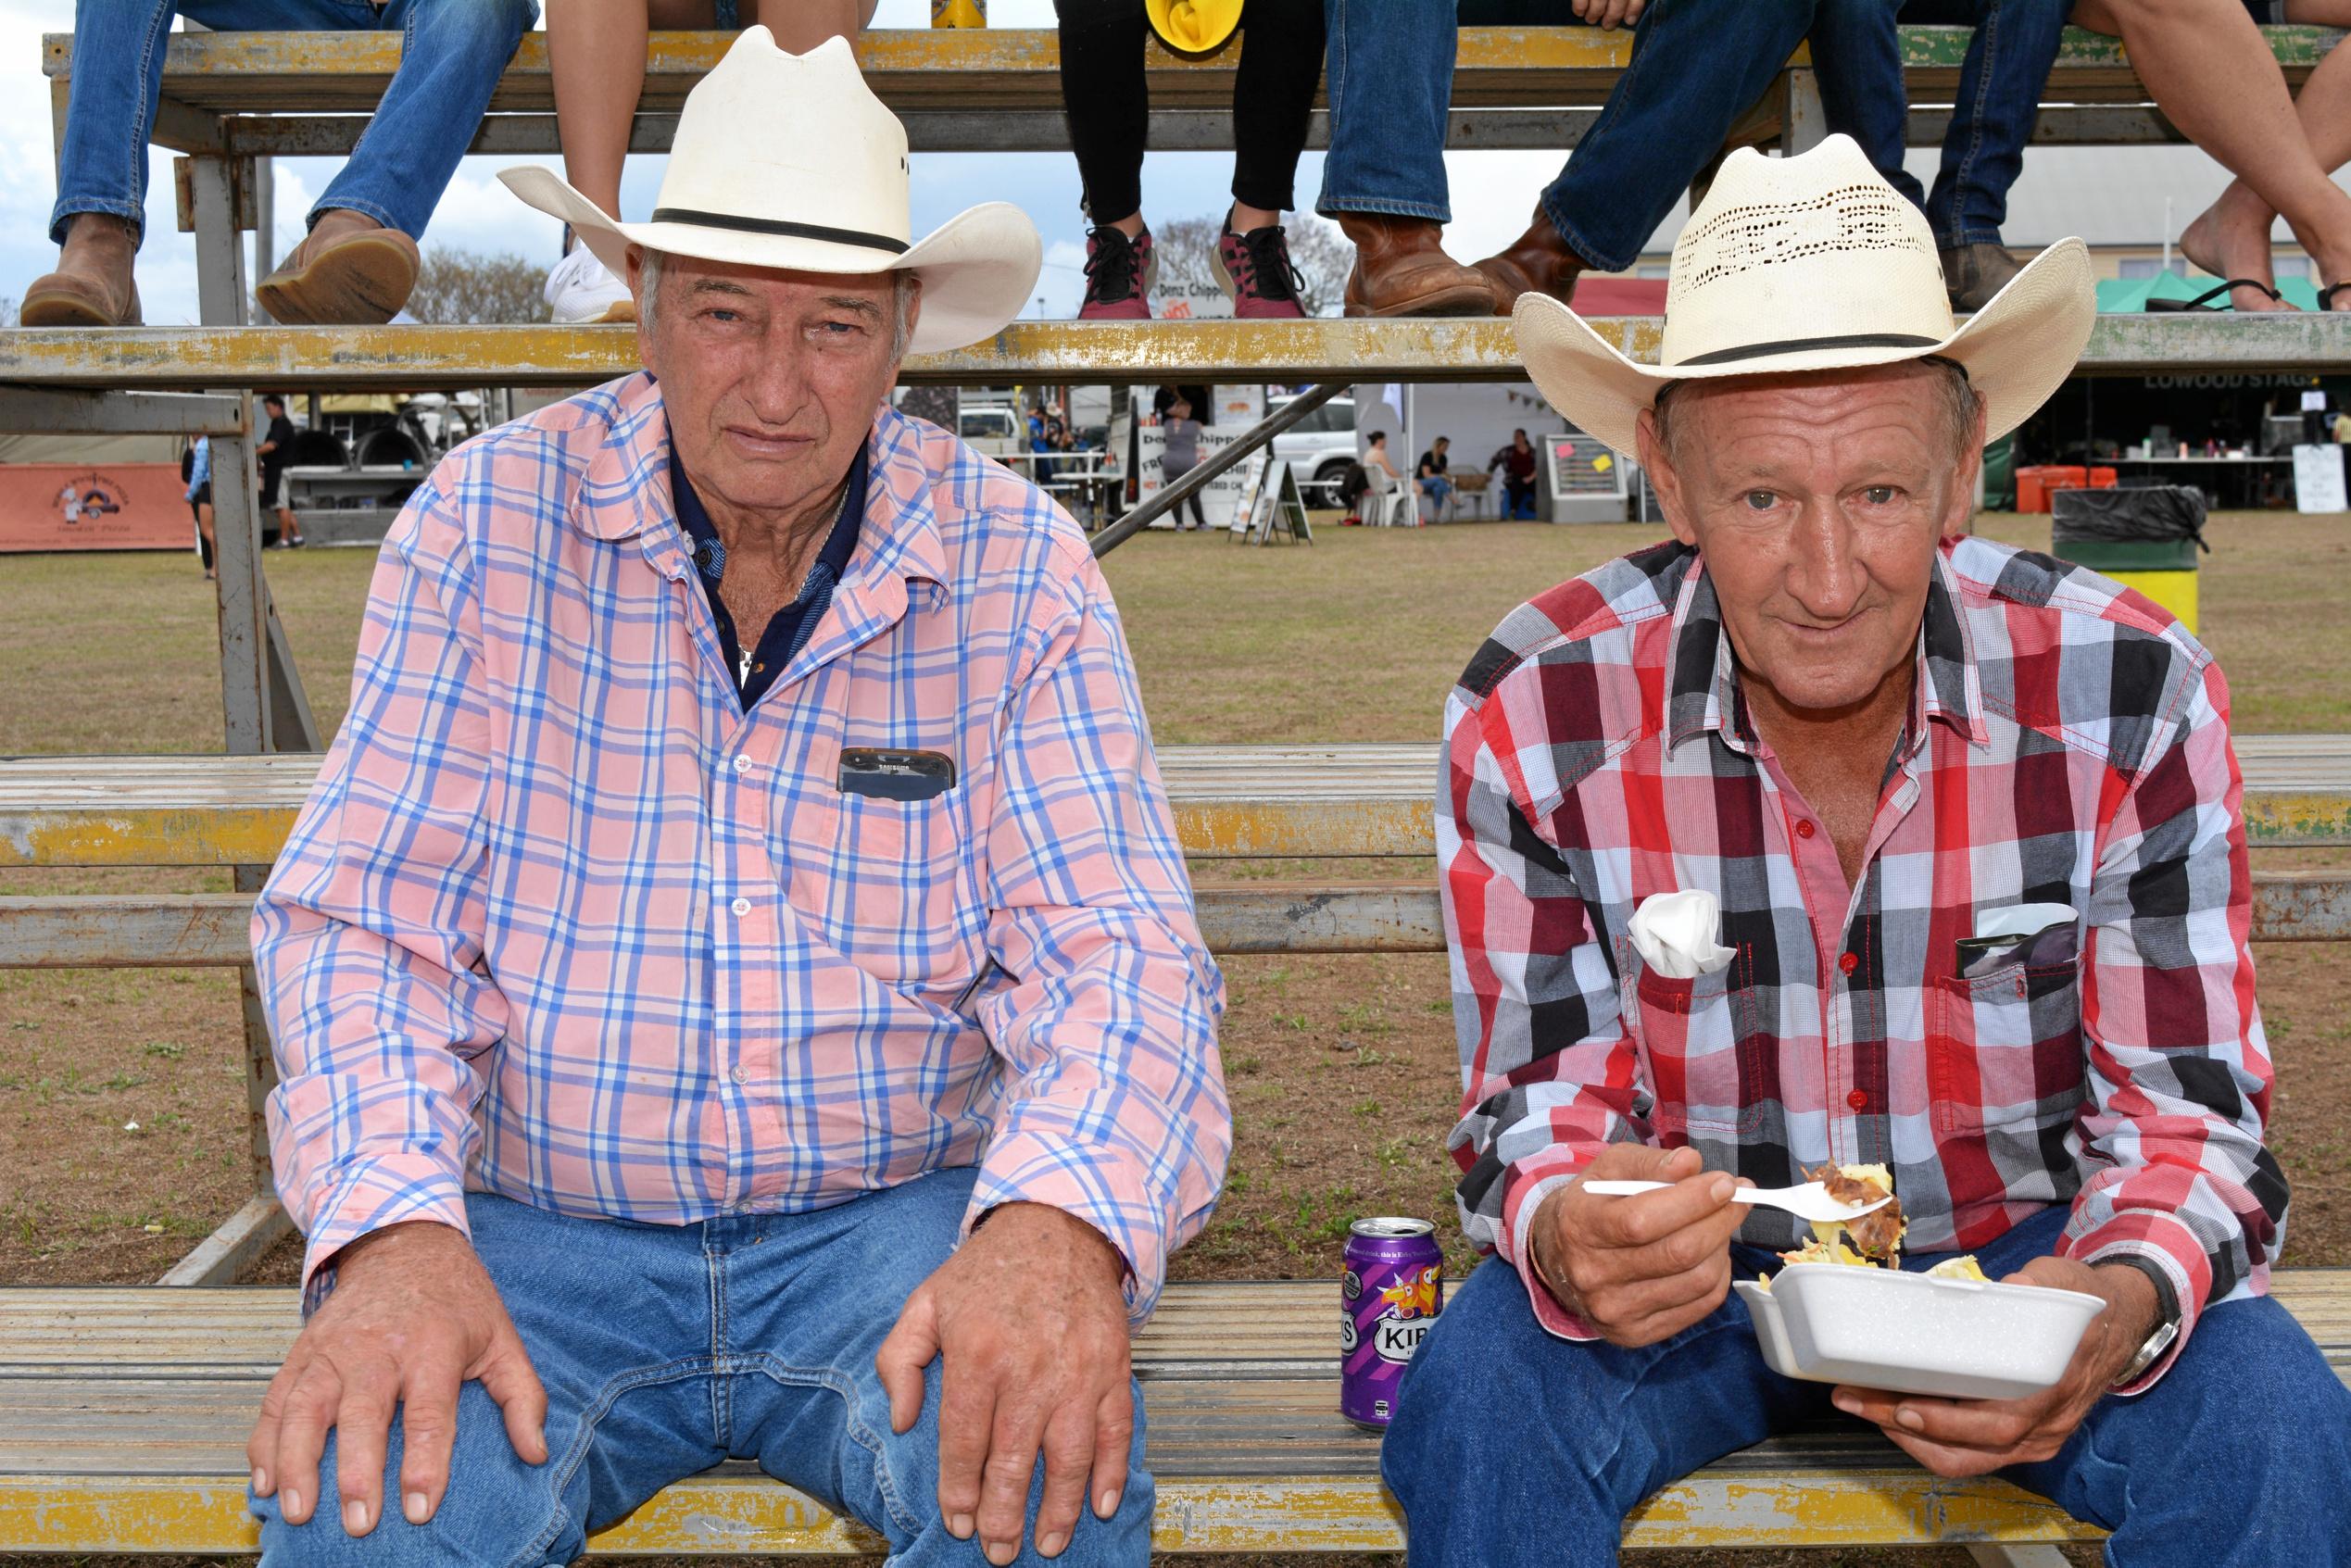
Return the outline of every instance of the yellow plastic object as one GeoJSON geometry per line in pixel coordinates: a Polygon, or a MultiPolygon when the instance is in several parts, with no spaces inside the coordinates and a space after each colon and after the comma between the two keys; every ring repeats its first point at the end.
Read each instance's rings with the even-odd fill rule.
{"type": "Polygon", "coordinates": [[[987,28],[986,0],[932,0],[932,27],[937,28],[987,28]]]}
{"type": "Polygon", "coordinates": [[[1224,44],[1239,22],[1243,0],[1145,0],[1146,14],[1154,31],[1171,47],[1184,53],[1196,54],[1211,51],[1224,44]]]}
{"type": "Polygon", "coordinates": [[[2190,633],[2198,633],[2198,571],[2115,571],[2104,573],[2112,580],[2136,591],[2169,609],[2190,633]]]}

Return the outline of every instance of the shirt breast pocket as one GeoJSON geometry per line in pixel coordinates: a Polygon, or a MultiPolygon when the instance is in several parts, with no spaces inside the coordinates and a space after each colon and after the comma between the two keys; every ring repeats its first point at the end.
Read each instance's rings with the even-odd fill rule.
{"type": "Polygon", "coordinates": [[[968,976],[977,942],[969,905],[960,790],[911,801],[842,791],[835,799],[835,824],[823,902],[823,922],[838,952],[876,978],[891,984],[951,984],[968,976]]]}
{"type": "Polygon", "coordinates": [[[1653,1098],[1652,1120],[1662,1140],[1669,1145],[1688,1141],[1691,1134],[1750,1137],[1764,1126],[1767,1102],[1778,1095],[1776,1046],[1756,1025],[1754,1000],[1742,953],[1722,970],[1691,979],[1667,978],[1640,965],[1628,1012],[1653,1098]]]}
{"type": "Polygon", "coordinates": [[[1998,1129],[2027,1133],[2071,1121],[2085,1093],[2078,958],[2043,964],[2009,963],[1974,976],[1947,976],[1936,982],[1928,1060],[1932,1126],[1937,1133],[1971,1133],[1998,1129]]]}

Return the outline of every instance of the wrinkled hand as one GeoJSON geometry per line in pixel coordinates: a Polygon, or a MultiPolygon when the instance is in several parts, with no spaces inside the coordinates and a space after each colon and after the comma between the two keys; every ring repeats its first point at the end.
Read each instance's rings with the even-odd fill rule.
{"type": "Polygon", "coordinates": [[[1584,1191],[1580,1180],[1546,1195],[1528,1231],[1537,1274],[1561,1302],[1611,1343],[1632,1348],[1663,1340],[1705,1317],[1724,1301],[1731,1281],[1729,1245],[1746,1211],[1729,1198],[1738,1183],[1725,1173],[1706,1173],[1697,1151],[1686,1148],[1668,1151],[1634,1144],[1613,1144],[1602,1151],[1582,1173],[1590,1179],[1666,1181],[1670,1189],[1630,1197],[1596,1197],[1584,1191]]]}
{"type": "Polygon", "coordinates": [[[429,1521],[446,1492],[461,1383],[478,1379],[502,1409],[509,1440],[526,1463],[544,1463],[547,1397],[492,1281],[464,1236],[445,1224],[414,1222],[373,1233],[338,1253],[336,1287],[301,1332],[266,1393],[247,1449],[255,1493],[278,1497],[282,1514],[292,1525],[308,1523],[319,1501],[318,1468],[329,1429],[339,1431],[337,1474],[343,1527],[353,1537],[367,1535],[382,1516],[382,1484],[391,1422],[398,1406],[406,1438],[399,1485],[404,1515],[412,1524],[429,1521]]]}
{"type": "Polygon", "coordinates": [[[1649,0],[1573,0],[1574,14],[1581,20],[1610,31],[1618,26],[1630,27],[1636,25],[1649,0]]]}
{"type": "Polygon", "coordinates": [[[1930,1471],[1947,1477],[1975,1476],[2012,1464],[2043,1461],[2055,1455],[2131,1360],[2155,1327],[2158,1307],[2155,1287],[2143,1273],[2124,1266],[2093,1267],[2057,1257],[2043,1257],[2001,1282],[2072,1290],[2105,1298],[2109,1305],[2086,1329],[2064,1377],[2048,1390],[2015,1401],[1950,1399],[1840,1386],[1831,1397],[1838,1409],[1880,1425],[1888,1437],[1930,1471]]]}
{"type": "Polygon", "coordinates": [[[937,1500],[949,1530],[961,1539],[976,1533],[991,1563],[1009,1564],[1020,1551],[1032,1478],[1041,1448],[1046,1475],[1036,1526],[1037,1551],[1051,1558],[1066,1548],[1089,1494],[1098,1518],[1114,1515],[1125,1487],[1134,1418],[1123,1259],[1100,1233],[1065,1211],[1022,1202],[996,1209],[956,1253],[915,1290],[875,1357],[895,1431],[904,1434],[919,1420],[925,1391],[923,1368],[943,1357],[937,1500]]]}

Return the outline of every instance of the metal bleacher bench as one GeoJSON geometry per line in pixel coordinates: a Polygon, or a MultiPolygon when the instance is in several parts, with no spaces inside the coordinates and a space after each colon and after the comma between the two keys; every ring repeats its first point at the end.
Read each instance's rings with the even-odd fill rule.
{"type": "MultiPolygon", "coordinates": [[[[291,1290],[160,1287],[0,1289],[0,1550],[243,1552],[256,1545],[243,1505],[243,1439],[261,1390],[297,1325],[291,1290]]],[[[1155,1540],[1166,1551],[1395,1549],[1401,1524],[1377,1479],[1377,1442],[1338,1416],[1332,1285],[1322,1281],[1175,1285],[1137,1350],[1161,1496],[1155,1540]]],[[[1407,860],[1414,881],[1251,883],[1201,892],[1203,932],[1220,953],[1438,951],[1443,945],[1434,893],[1420,859],[1431,853],[1432,748],[1399,746],[1168,747],[1161,757],[1185,847],[1197,858],[1407,860]]],[[[1741,1452],[1657,1494],[1628,1526],[1628,1548],[2050,1542],[2093,1539],[2098,1533],[1999,1480],[1942,1481],[1870,1436],[1847,1428],[1802,1433],[1741,1452]]],[[[276,854],[319,764],[315,755],[33,759],[0,761],[0,867],[264,864],[276,854]]],[[[244,958],[249,895],[22,896],[0,900],[0,966],[233,965],[244,958]]],[[[872,1551],[874,1541],[801,1495],[737,1466],[682,1482],[594,1543],[597,1552],[740,1554],[872,1551]]],[[[2351,844],[2351,736],[2241,737],[2250,838],[2266,848],[2351,844]]],[[[2261,876],[2256,935],[2268,938],[2351,935],[2351,872],[2261,876]]],[[[2351,1380],[2351,1269],[2282,1272],[2275,1287],[2351,1380]]],[[[253,1256],[285,1228],[273,1204],[257,1197],[236,1236],[208,1243],[211,1262],[253,1256]]]]}

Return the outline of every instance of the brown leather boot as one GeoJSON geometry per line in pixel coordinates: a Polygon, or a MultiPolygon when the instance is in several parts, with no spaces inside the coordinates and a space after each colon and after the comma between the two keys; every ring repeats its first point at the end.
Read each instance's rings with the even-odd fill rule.
{"type": "Polygon", "coordinates": [[[1939,250],[1951,306],[1955,313],[1980,310],[2023,269],[2007,250],[1998,244],[1980,243],[1939,250]]]}
{"type": "Polygon", "coordinates": [[[83,213],[75,217],[61,252],[58,270],[35,281],[26,290],[19,310],[19,323],[28,327],[110,327],[141,325],[141,311],[132,270],[135,239],[129,226],[107,215],[83,213]]]}
{"type": "Polygon", "coordinates": [[[415,285],[420,266],[419,248],[412,238],[356,213],[339,210],[324,214],[306,238],[256,290],[256,297],[275,321],[283,324],[380,325],[388,322],[405,305],[415,285]]]}
{"type": "Polygon", "coordinates": [[[1345,212],[1338,214],[1339,224],[1357,252],[1344,292],[1344,312],[1349,317],[1485,315],[1492,309],[1492,297],[1484,276],[1450,259],[1440,245],[1440,226],[1433,220],[1378,213],[1345,212]]]}
{"type": "Polygon", "coordinates": [[[1489,279],[1497,314],[1508,316],[1520,294],[1541,293],[1565,303],[1571,300],[1579,273],[1588,266],[1583,257],[1572,250],[1539,205],[1528,230],[1502,252],[1476,263],[1476,269],[1489,279]]]}

